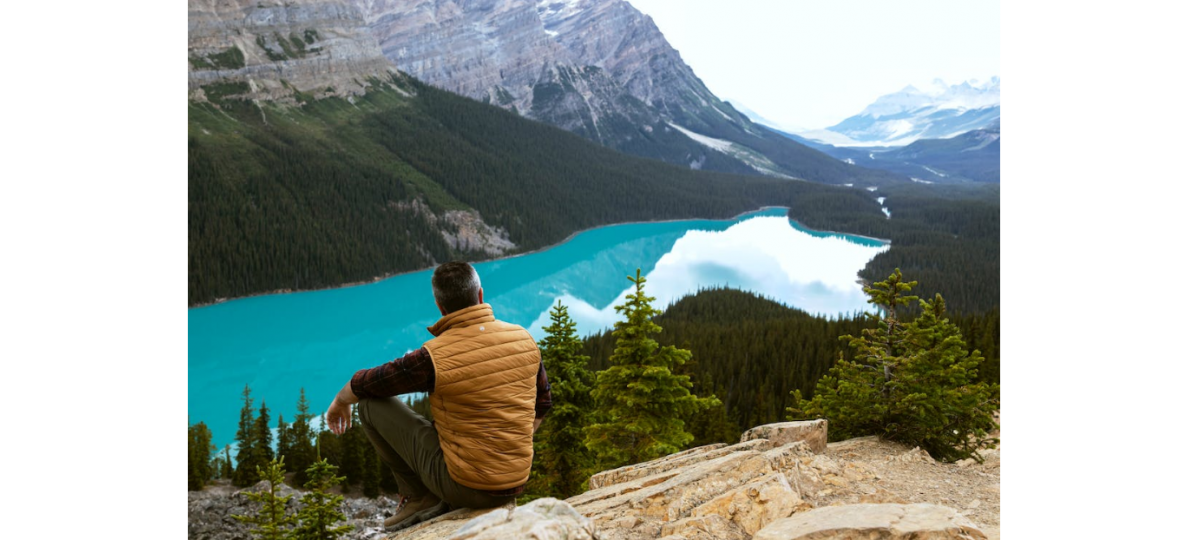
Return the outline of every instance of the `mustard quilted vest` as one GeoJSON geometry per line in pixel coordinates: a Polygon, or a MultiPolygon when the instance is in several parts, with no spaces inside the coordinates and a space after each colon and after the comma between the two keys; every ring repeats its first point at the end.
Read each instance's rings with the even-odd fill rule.
{"type": "Polygon", "coordinates": [[[449,474],[459,484],[476,489],[494,491],[518,487],[528,481],[533,455],[533,422],[535,417],[536,377],[542,358],[533,338],[520,326],[495,320],[490,305],[484,303],[453,312],[441,318],[429,331],[436,337],[424,344],[433,361],[436,375],[435,387],[429,398],[433,416],[449,474]]]}

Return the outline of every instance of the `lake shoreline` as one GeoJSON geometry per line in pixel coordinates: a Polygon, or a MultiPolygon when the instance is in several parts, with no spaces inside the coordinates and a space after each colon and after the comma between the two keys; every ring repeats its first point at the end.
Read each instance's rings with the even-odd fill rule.
{"type": "Polygon", "coordinates": [[[892,244],[892,240],[874,237],[853,233],[834,231],[826,231],[815,229],[806,225],[798,220],[789,217],[790,221],[794,222],[808,230],[815,232],[829,234],[835,234],[848,236],[866,239],[877,242],[888,246],[892,244]]]}
{"type": "MultiPolygon", "coordinates": [[[[736,220],[744,216],[772,209],[791,210],[787,206],[769,205],[746,211],[728,218],[717,219],[711,218],[689,218],[662,220],[649,220],[621,222],[590,227],[573,232],[562,241],[522,253],[487,259],[468,261],[472,263],[482,263],[513,259],[546,251],[563,245],[571,241],[580,234],[601,228],[625,225],[668,223],[687,221],[729,221],[736,220]]],[[[410,274],[432,269],[433,266],[423,268],[389,273],[369,279],[316,288],[302,289],[279,289],[240,296],[219,298],[214,301],[189,305],[187,309],[197,309],[226,303],[237,300],[263,296],[332,290],[371,284],[401,275],[410,274]]],[[[890,245],[891,241],[858,234],[833,231],[820,231],[807,226],[797,220],[787,216],[789,220],[809,230],[822,233],[844,235],[868,239],[890,245]]]]}

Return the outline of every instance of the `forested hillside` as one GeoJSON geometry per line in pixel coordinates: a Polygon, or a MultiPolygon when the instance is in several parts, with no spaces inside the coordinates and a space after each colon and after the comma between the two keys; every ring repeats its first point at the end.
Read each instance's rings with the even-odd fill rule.
{"type": "MultiPolygon", "coordinates": [[[[522,252],[555,243],[579,229],[623,221],[729,217],[765,205],[785,205],[807,197],[855,212],[878,214],[878,206],[867,194],[805,182],[697,171],[615,152],[570,133],[399,76],[359,98],[307,100],[302,107],[240,101],[232,96],[245,90],[232,83],[202,87],[210,101],[189,103],[190,304],[275,290],[320,288],[428,266],[453,258],[479,259],[487,255],[450,244],[441,234],[456,226],[442,217],[451,210],[477,210],[483,222],[502,233],[522,252]]],[[[829,223],[828,208],[801,202],[798,216],[829,223]]]]}
{"type": "Polygon", "coordinates": [[[884,204],[892,213],[892,218],[862,210],[853,210],[825,195],[807,194],[794,200],[790,210],[790,216],[813,228],[848,232],[892,240],[891,249],[876,256],[859,275],[868,282],[887,276],[896,268],[920,282],[919,295],[927,297],[939,292],[945,296],[951,311],[959,313],[982,313],[999,306],[999,247],[1000,223],[999,187],[995,185],[930,185],[908,184],[886,186],[871,194],[886,197],[884,204]]]}

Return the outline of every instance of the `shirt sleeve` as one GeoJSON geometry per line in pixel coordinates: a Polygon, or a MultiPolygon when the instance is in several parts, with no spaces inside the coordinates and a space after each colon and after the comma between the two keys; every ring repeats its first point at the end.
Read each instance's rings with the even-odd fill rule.
{"type": "Polygon", "coordinates": [[[541,362],[536,381],[537,389],[537,395],[535,407],[535,418],[539,419],[545,416],[552,406],[552,402],[551,389],[543,363],[541,362]]]}
{"type": "Polygon", "coordinates": [[[360,399],[380,398],[418,392],[430,392],[434,389],[435,373],[431,357],[426,349],[422,347],[394,360],[373,368],[360,370],[354,374],[350,382],[353,393],[360,399]]]}

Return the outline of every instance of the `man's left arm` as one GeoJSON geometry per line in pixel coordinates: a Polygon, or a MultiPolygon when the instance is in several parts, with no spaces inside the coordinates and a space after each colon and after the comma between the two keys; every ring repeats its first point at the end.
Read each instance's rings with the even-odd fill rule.
{"type": "Polygon", "coordinates": [[[536,379],[537,394],[535,408],[534,432],[539,429],[544,417],[552,406],[551,390],[547,375],[542,361],[540,365],[536,379]]]}
{"type": "Polygon", "coordinates": [[[340,435],[351,427],[351,418],[350,405],[357,403],[362,399],[380,398],[416,392],[432,392],[436,380],[431,356],[425,348],[421,347],[385,364],[369,369],[358,370],[336,395],[326,413],[328,426],[334,433],[340,435]]]}

